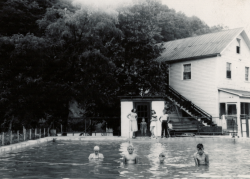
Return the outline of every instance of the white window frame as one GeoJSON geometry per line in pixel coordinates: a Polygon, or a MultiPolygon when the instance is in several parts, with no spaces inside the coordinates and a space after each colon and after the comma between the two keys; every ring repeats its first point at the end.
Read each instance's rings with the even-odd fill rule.
{"type": "Polygon", "coordinates": [[[245,81],[248,82],[249,82],[249,67],[247,66],[245,66],[245,74],[244,72],[245,77],[245,81]],[[246,69],[248,69],[248,75],[246,80],[246,78],[246,69]]]}
{"type": "Polygon", "coordinates": [[[237,40],[236,53],[237,54],[241,54],[241,39],[237,38],[236,40],[237,40]],[[237,53],[237,47],[239,47],[239,53],[237,53]]]}
{"type": "Polygon", "coordinates": [[[181,76],[183,81],[187,81],[192,79],[192,63],[183,63],[182,66],[182,75],[181,76]],[[191,77],[190,79],[184,79],[184,65],[190,65],[191,77]]]}
{"type": "Polygon", "coordinates": [[[233,79],[232,78],[232,63],[228,62],[226,62],[226,79],[233,79]],[[227,64],[230,64],[231,77],[229,78],[227,76],[227,64]]]}

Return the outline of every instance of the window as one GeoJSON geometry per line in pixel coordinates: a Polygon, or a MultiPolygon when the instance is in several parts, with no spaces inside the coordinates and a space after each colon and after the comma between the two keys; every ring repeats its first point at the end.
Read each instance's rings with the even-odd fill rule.
{"type": "Polygon", "coordinates": [[[240,39],[237,39],[236,53],[240,54],[240,39]]]}
{"type": "Polygon", "coordinates": [[[240,103],[241,105],[241,115],[250,115],[250,103],[240,103]]]}
{"type": "Polygon", "coordinates": [[[222,115],[226,115],[226,103],[220,103],[220,107],[219,105],[220,109],[220,113],[219,116],[221,120],[222,116],[222,115]]]}
{"type": "Polygon", "coordinates": [[[249,67],[245,67],[245,81],[248,81],[249,79],[249,67]]]}
{"type": "Polygon", "coordinates": [[[183,67],[183,80],[191,79],[191,64],[184,64],[183,67]]]}
{"type": "Polygon", "coordinates": [[[227,78],[231,79],[231,63],[227,63],[226,70],[226,76],[227,78]]]}

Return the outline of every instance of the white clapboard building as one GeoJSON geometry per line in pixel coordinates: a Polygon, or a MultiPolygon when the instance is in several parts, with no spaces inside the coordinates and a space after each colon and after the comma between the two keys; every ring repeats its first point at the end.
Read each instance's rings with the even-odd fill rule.
{"type": "MultiPolygon", "coordinates": [[[[235,120],[234,124],[228,122],[228,130],[230,125],[238,127],[238,136],[249,137],[250,121],[247,120],[250,115],[250,77],[249,73],[250,63],[250,41],[246,33],[242,27],[237,29],[225,30],[218,32],[182,39],[167,42],[163,44],[165,49],[158,61],[169,64],[169,88],[167,92],[168,95],[163,97],[121,97],[121,136],[129,136],[127,115],[132,108],[137,108],[140,117],[147,117],[148,123],[150,119],[150,109],[155,109],[160,116],[166,100],[173,101],[181,112],[177,114],[185,117],[189,116],[202,121],[204,125],[213,126],[223,126],[223,114],[228,118],[232,116],[235,120]]],[[[175,120],[176,129],[182,125],[182,128],[196,130],[191,127],[192,121],[182,124],[177,123],[181,121],[175,120]]],[[[160,135],[160,123],[156,132],[160,135]]]]}

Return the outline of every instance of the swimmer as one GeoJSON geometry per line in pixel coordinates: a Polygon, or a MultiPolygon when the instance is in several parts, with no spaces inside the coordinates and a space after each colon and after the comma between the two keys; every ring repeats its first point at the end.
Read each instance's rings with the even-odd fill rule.
{"type": "Polygon", "coordinates": [[[91,159],[103,159],[104,158],[103,154],[99,153],[100,148],[97,146],[95,146],[94,149],[94,153],[90,154],[88,158],[91,159]]]}
{"type": "Polygon", "coordinates": [[[130,145],[127,147],[128,153],[129,154],[125,154],[123,157],[123,162],[129,164],[137,164],[138,163],[138,159],[136,154],[133,154],[134,148],[132,145],[130,145]]]}
{"type": "Polygon", "coordinates": [[[160,163],[164,163],[165,157],[165,156],[162,152],[159,156],[159,159],[160,163]]]}
{"type": "Polygon", "coordinates": [[[197,166],[202,165],[207,165],[208,167],[209,163],[209,158],[208,154],[204,152],[204,149],[203,144],[198,144],[197,147],[197,151],[194,155],[194,159],[196,167],[197,166]]]}

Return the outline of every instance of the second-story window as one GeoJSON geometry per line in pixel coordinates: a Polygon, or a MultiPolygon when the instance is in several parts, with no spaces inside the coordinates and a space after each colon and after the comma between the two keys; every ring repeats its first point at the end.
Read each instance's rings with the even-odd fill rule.
{"type": "Polygon", "coordinates": [[[184,64],[183,67],[183,80],[191,79],[191,64],[184,64]]]}
{"type": "Polygon", "coordinates": [[[240,39],[237,39],[236,53],[240,54],[240,39]]]}
{"type": "Polygon", "coordinates": [[[249,67],[245,67],[245,81],[249,81],[249,67]]]}
{"type": "Polygon", "coordinates": [[[231,63],[227,63],[226,70],[226,76],[227,78],[231,79],[231,63]]]}

